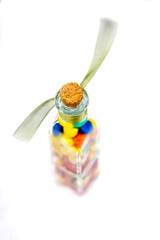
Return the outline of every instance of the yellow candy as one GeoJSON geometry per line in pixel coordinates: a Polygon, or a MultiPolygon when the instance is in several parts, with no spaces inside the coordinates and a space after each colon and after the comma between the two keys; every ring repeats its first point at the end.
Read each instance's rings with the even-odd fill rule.
{"type": "Polygon", "coordinates": [[[62,155],[67,155],[68,157],[68,153],[69,149],[71,146],[64,144],[61,146],[60,152],[61,150],[62,155]]]}
{"type": "Polygon", "coordinates": [[[99,174],[99,171],[98,166],[95,170],[93,175],[95,179],[99,174]]]}
{"type": "Polygon", "coordinates": [[[73,146],[71,148],[71,146],[67,149],[69,150],[68,153],[68,157],[70,162],[75,163],[75,161],[79,160],[77,159],[79,154],[80,157],[82,157],[82,152],[80,148],[77,148],[73,146]],[[78,151],[78,155],[77,153],[78,151]]]}
{"type": "Polygon", "coordinates": [[[56,157],[56,162],[58,165],[62,165],[62,163],[59,157],[56,157]]]}
{"type": "Polygon", "coordinates": [[[57,119],[60,125],[64,127],[74,128],[73,127],[75,126],[71,123],[69,123],[62,120],[59,116],[59,114],[57,118],[57,119]]]}
{"type": "Polygon", "coordinates": [[[74,142],[72,138],[70,138],[66,137],[63,133],[62,138],[62,143],[68,145],[72,146],[74,142]]]}
{"type": "Polygon", "coordinates": [[[78,151],[78,154],[81,155],[81,149],[79,148],[74,147],[76,146],[72,146],[71,150],[73,151],[76,156],[76,152],[78,151]]]}
{"type": "Polygon", "coordinates": [[[52,143],[59,143],[61,140],[61,136],[56,137],[52,134],[54,133],[51,133],[51,139],[52,143]]]}
{"type": "Polygon", "coordinates": [[[92,160],[96,153],[98,149],[95,145],[91,147],[90,152],[90,160],[92,160]]]}
{"type": "Polygon", "coordinates": [[[54,152],[59,153],[60,153],[61,139],[61,137],[57,136],[59,137],[54,137],[53,133],[52,135],[51,133],[51,140],[54,150],[54,152]]]}
{"type": "Polygon", "coordinates": [[[73,146],[72,148],[75,153],[77,152],[75,151],[79,150],[77,148],[73,146]]]}
{"type": "Polygon", "coordinates": [[[55,138],[51,132],[51,141],[54,142],[55,140],[55,138]]]}
{"type": "Polygon", "coordinates": [[[81,148],[76,148],[76,149],[81,157],[82,157],[82,153],[81,148]]]}
{"type": "Polygon", "coordinates": [[[89,120],[92,124],[95,131],[97,128],[96,122],[92,119],[88,119],[88,122],[89,120]]]}
{"type": "Polygon", "coordinates": [[[65,178],[59,175],[57,175],[57,181],[61,183],[63,183],[67,180],[65,178]]]}
{"type": "Polygon", "coordinates": [[[66,126],[62,129],[64,130],[64,134],[68,137],[72,138],[76,136],[78,132],[78,129],[76,128],[71,128],[66,126]]]}
{"type": "Polygon", "coordinates": [[[76,151],[79,150],[75,147],[73,146],[69,148],[68,151],[68,157],[70,162],[75,162],[76,160],[76,151]]]}
{"type": "Polygon", "coordinates": [[[77,150],[74,146],[70,146],[68,149],[68,155],[71,156],[76,156],[76,150],[77,150]]]}

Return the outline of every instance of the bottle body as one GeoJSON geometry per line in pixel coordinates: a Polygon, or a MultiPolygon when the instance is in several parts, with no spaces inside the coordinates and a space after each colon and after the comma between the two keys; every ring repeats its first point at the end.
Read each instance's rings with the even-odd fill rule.
{"type": "Polygon", "coordinates": [[[81,121],[76,124],[65,122],[59,115],[53,124],[53,126],[50,135],[52,153],[52,157],[54,161],[55,167],[56,177],[57,181],[66,185],[74,190],[79,193],[83,193],[88,187],[94,178],[95,179],[98,175],[98,165],[99,145],[98,147],[99,139],[99,131],[97,122],[91,118],[86,117],[81,121]]]}

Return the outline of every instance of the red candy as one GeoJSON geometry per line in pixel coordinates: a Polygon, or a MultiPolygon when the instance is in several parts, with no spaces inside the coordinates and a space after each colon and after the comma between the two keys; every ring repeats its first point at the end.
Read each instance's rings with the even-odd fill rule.
{"type": "Polygon", "coordinates": [[[74,144],[73,145],[78,148],[81,147],[84,141],[87,136],[86,134],[77,134],[74,138],[74,144]]]}

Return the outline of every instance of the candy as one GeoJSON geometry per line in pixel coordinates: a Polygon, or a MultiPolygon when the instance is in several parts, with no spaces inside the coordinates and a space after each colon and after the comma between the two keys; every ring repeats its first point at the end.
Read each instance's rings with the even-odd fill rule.
{"type": "Polygon", "coordinates": [[[54,136],[52,132],[51,134],[51,141],[54,148],[54,150],[59,149],[59,147],[61,140],[61,135],[60,135],[57,137],[54,136]]]}
{"type": "Polygon", "coordinates": [[[88,119],[88,122],[89,120],[92,124],[95,131],[97,128],[96,122],[92,119],[88,119]]]}
{"type": "Polygon", "coordinates": [[[61,176],[62,175],[58,175],[57,173],[57,181],[61,183],[62,183],[66,182],[66,178],[61,176]]]}
{"type": "Polygon", "coordinates": [[[97,166],[93,174],[94,178],[96,178],[99,174],[99,170],[97,166]]]}
{"type": "Polygon", "coordinates": [[[64,133],[67,137],[71,138],[76,136],[78,132],[78,129],[76,128],[64,127],[64,133]]]}
{"type": "Polygon", "coordinates": [[[92,132],[93,130],[93,126],[91,122],[89,121],[87,121],[81,128],[80,126],[79,133],[84,134],[88,134],[92,132]]]}
{"type": "Polygon", "coordinates": [[[62,165],[62,162],[59,157],[56,157],[56,163],[60,165],[62,165]]]}
{"type": "Polygon", "coordinates": [[[55,138],[52,132],[51,135],[51,142],[53,143],[55,140],[55,138]]]}
{"type": "Polygon", "coordinates": [[[72,128],[75,126],[71,123],[63,121],[58,115],[57,119],[60,125],[64,127],[72,128]]]}
{"type": "Polygon", "coordinates": [[[68,152],[67,150],[69,160],[73,162],[74,161],[75,163],[76,159],[76,154],[77,148],[73,146],[69,146],[71,147],[68,147],[68,152]]]}
{"type": "Polygon", "coordinates": [[[81,147],[87,135],[85,134],[80,134],[78,133],[74,138],[74,146],[78,148],[81,147]]]}
{"type": "Polygon", "coordinates": [[[98,151],[97,149],[98,131],[95,121],[86,117],[81,122],[77,123],[70,123],[63,120],[58,116],[57,120],[54,124],[51,135],[51,141],[54,151],[55,162],[55,166],[56,172],[58,176],[58,181],[70,187],[79,192],[85,191],[87,187],[90,183],[98,174],[97,164],[95,166],[95,161],[98,151]]]}
{"type": "Polygon", "coordinates": [[[53,127],[52,131],[54,136],[56,137],[60,135],[63,131],[63,127],[58,123],[56,123],[53,127]]]}
{"type": "Polygon", "coordinates": [[[85,120],[77,123],[74,123],[74,128],[79,128],[83,126],[87,121],[87,117],[85,120]]]}
{"type": "Polygon", "coordinates": [[[63,133],[62,140],[62,144],[68,145],[72,146],[74,142],[72,138],[70,138],[66,137],[63,133]]]}
{"type": "Polygon", "coordinates": [[[90,157],[89,155],[90,159],[91,161],[92,159],[96,154],[97,152],[98,154],[98,149],[96,145],[93,145],[90,150],[90,157]]]}

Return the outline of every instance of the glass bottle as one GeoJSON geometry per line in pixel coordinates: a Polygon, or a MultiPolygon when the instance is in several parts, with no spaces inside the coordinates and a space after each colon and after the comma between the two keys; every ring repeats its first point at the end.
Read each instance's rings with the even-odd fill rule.
{"type": "Polygon", "coordinates": [[[74,107],[67,107],[62,101],[60,95],[60,91],[57,92],[55,99],[55,104],[58,110],[58,115],[54,122],[51,130],[50,131],[51,155],[55,166],[56,180],[61,183],[73,189],[78,193],[84,193],[88,188],[90,184],[98,175],[98,162],[99,148],[98,144],[99,140],[99,131],[97,121],[96,121],[88,116],[88,108],[89,100],[87,92],[83,88],[83,97],[81,102],[78,106],[74,107]]]}

